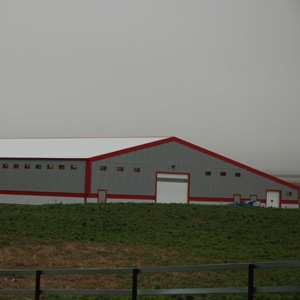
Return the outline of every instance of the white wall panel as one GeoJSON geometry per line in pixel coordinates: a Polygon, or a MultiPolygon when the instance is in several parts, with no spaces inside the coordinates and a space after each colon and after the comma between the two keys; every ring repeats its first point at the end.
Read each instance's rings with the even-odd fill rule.
{"type": "Polygon", "coordinates": [[[299,204],[282,204],[282,206],[280,207],[285,208],[294,209],[292,208],[297,209],[295,208],[299,209],[299,204]]]}
{"type": "Polygon", "coordinates": [[[33,205],[54,204],[58,204],[60,203],[65,204],[84,203],[84,198],[76,197],[68,197],[46,196],[42,196],[20,195],[6,195],[2,194],[1,196],[0,194],[0,203],[3,204],[28,204],[33,205]]]}
{"type": "Polygon", "coordinates": [[[192,204],[196,204],[209,205],[228,205],[233,204],[229,202],[225,202],[209,201],[191,201],[188,203],[192,204]]]}
{"type": "Polygon", "coordinates": [[[88,203],[97,203],[98,202],[97,198],[87,198],[86,201],[88,203]]]}

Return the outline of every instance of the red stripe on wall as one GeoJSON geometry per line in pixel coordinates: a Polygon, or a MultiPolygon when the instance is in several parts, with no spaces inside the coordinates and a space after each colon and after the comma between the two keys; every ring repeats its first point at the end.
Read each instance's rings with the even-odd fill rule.
{"type": "Polygon", "coordinates": [[[90,160],[87,160],[86,162],[85,179],[85,192],[87,195],[90,194],[91,190],[91,164],[90,160]]]}
{"type": "Polygon", "coordinates": [[[231,198],[213,198],[197,197],[190,197],[189,199],[190,203],[191,201],[200,202],[220,202],[233,203],[233,199],[231,198]]]}
{"type": "Polygon", "coordinates": [[[111,194],[107,194],[107,198],[116,199],[133,199],[150,200],[155,200],[155,196],[141,195],[127,195],[111,194]]]}
{"type": "Polygon", "coordinates": [[[209,155],[239,167],[266,178],[284,185],[297,190],[298,191],[299,191],[299,187],[273,176],[253,168],[233,160],[213,152],[198,146],[185,141],[175,137],[174,136],[173,140],[181,144],[194,149],[201,152],[209,155]]]}
{"type": "Polygon", "coordinates": [[[176,142],[183,145],[221,160],[256,174],[266,178],[284,185],[296,190],[299,191],[299,187],[273,176],[253,168],[233,160],[206,149],[183,140],[176,137],[171,137],[165,139],[145,144],[113,152],[106,154],[93,157],[91,159],[92,162],[95,161],[112,157],[144,149],[172,142],[176,142]]]}
{"type": "Polygon", "coordinates": [[[281,200],[281,204],[298,204],[300,203],[296,200],[281,200]]]}
{"type": "Polygon", "coordinates": [[[89,194],[88,193],[87,198],[98,198],[98,195],[96,194],[89,194]]]}
{"type": "MultiPolygon", "coordinates": [[[[82,198],[87,197],[92,198],[96,198],[99,196],[96,194],[87,194],[89,195],[78,193],[57,193],[45,192],[11,191],[0,191],[0,194],[13,195],[36,196],[69,197],[75,197],[82,198]]],[[[142,200],[151,200],[155,201],[156,197],[147,195],[135,195],[113,194],[107,194],[107,198],[113,199],[142,200]]],[[[218,198],[196,197],[190,197],[188,201],[201,202],[218,202],[233,203],[233,198],[218,198]]],[[[297,200],[282,200],[280,204],[286,204],[297,205],[299,204],[297,200]]],[[[266,204],[266,199],[260,199],[261,204],[266,204]]],[[[250,200],[248,199],[240,199],[243,201],[250,200]]]]}
{"type": "MultiPolygon", "coordinates": [[[[108,194],[107,193],[106,198],[115,199],[123,199],[144,200],[155,200],[155,196],[141,195],[133,195],[115,194],[108,194]]],[[[89,193],[88,198],[98,198],[98,195],[96,194],[90,194],[89,193]]]]}

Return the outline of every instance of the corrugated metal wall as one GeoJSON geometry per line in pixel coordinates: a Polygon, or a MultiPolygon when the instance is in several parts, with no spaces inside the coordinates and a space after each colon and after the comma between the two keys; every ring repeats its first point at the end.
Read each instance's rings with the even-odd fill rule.
{"type": "Polygon", "coordinates": [[[98,189],[107,189],[108,194],[142,195],[155,196],[156,172],[190,173],[190,197],[197,197],[224,198],[233,198],[233,194],[241,194],[242,198],[249,199],[252,194],[257,195],[259,199],[265,199],[267,189],[271,189],[282,190],[282,200],[297,200],[298,195],[297,191],[286,186],[230,164],[224,161],[185,146],[175,142],[141,150],[98,161],[92,162],[92,193],[96,194],[98,189]],[[118,172],[116,167],[124,167],[124,172],[118,172]],[[100,166],[106,166],[106,171],[100,171],[100,166]],[[205,176],[205,171],[211,171],[211,176],[205,176]],[[140,168],[140,172],[133,172],[135,167],[140,168]],[[226,177],[220,176],[220,172],[226,172],[226,177]],[[235,173],[241,173],[241,177],[235,177],[235,173]],[[292,196],[287,196],[287,192],[292,192],[292,196]]]}
{"type": "MultiPolygon", "coordinates": [[[[254,194],[260,199],[265,199],[267,189],[282,190],[282,200],[297,200],[298,192],[286,186],[232,165],[228,163],[178,143],[173,142],[98,161],[92,163],[91,193],[96,194],[98,189],[106,189],[108,194],[155,196],[156,172],[190,173],[190,197],[225,198],[233,198],[233,194],[241,194],[241,198],[248,199],[254,194]],[[206,176],[205,171],[210,171],[212,176],[206,176]],[[220,172],[226,172],[226,177],[220,176],[220,172]],[[117,167],[124,167],[123,171],[117,171],[117,167]],[[100,171],[100,166],[105,166],[106,170],[100,171]],[[241,177],[235,177],[236,172],[241,173],[241,177]],[[134,168],[140,168],[140,172],[134,172],[134,168]],[[291,196],[287,196],[287,192],[292,192],[291,196]]],[[[0,163],[0,190],[8,191],[70,193],[85,193],[85,160],[12,160],[2,159],[0,163]],[[73,164],[77,165],[77,170],[70,170],[73,164]],[[47,164],[53,164],[53,169],[47,169],[47,164]],[[65,165],[65,170],[59,170],[59,165],[65,165]],[[19,164],[19,169],[14,169],[13,164],[19,164]],[[30,169],[25,169],[25,164],[30,164],[30,169]],[[36,169],[36,164],[40,164],[42,169],[36,169]],[[8,168],[3,168],[3,164],[8,164],[8,168]]]]}
{"type": "Polygon", "coordinates": [[[69,193],[84,193],[85,189],[85,161],[59,160],[10,160],[6,159],[4,160],[0,160],[0,190],[11,191],[23,191],[46,192],[69,193]],[[72,171],[71,165],[76,165],[77,169],[72,171]],[[47,165],[52,165],[54,169],[47,169],[47,165]],[[64,165],[65,169],[59,169],[59,165],[64,165]],[[18,164],[19,168],[15,169],[13,164],[18,164]],[[41,169],[36,169],[36,165],[41,165],[41,169]],[[29,169],[24,168],[26,164],[30,165],[29,169]],[[8,169],[3,167],[4,163],[8,165],[8,169]]]}

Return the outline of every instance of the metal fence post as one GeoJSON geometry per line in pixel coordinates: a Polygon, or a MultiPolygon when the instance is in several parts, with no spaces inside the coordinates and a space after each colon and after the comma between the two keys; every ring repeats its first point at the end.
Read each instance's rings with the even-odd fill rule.
{"type": "Polygon", "coordinates": [[[133,269],[132,290],[132,300],[136,300],[137,298],[137,282],[139,269],[133,269]]]}
{"type": "Polygon", "coordinates": [[[249,264],[248,269],[248,300],[253,300],[254,298],[254,271],[255,265],[253,264],[249,264]]]}
{"type": "Polygon", "coordinates": [[[40,279],[42,272],[40,270],[36,270],[36,278],[35,293],[35,300],[39,300],[40,298],[40,279]]]}

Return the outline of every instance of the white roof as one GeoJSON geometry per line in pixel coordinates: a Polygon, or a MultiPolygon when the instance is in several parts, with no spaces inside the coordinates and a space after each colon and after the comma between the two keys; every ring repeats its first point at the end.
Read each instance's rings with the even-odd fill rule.
{"type": "Polygon", "coordinates": [[[166,137],[152,137],[148,138],[56,138],[16,139],[0,139],[0,157],[4,158],[76,158],[83,159],[101,155],[128,148],[166,139],[166,137]]]}

